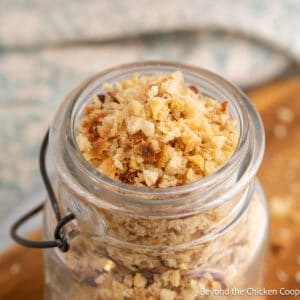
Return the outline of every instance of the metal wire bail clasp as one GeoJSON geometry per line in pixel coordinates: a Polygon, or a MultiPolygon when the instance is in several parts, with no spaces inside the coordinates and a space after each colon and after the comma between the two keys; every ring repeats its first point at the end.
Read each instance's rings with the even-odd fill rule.
{"type": "Polygon", "coordinates": [[[44,202],[24,215],[12,225],[10,232],[12,238],[18,243],[26,247],[35,248],[52,248],[57,247],[63,252],[68,251],[70,246],[68,240],[64,231],[64,226],[75,218],[75,214],[71,213],[63,217],[62,217],[60,212],[58,203],[53,189],[46,169],[46,153],[48,145],[49,137],[49,128],[43,140],[43,142],[40,151],[39,160],[39,164],[41,175],[49,197],[53,209],[57,220],[57,225],[54,232],[54,240],[40,241],[29,240],[20,236],[18,233],[19,228],[25,223],[32,217],[38,213],[41,212],[44,206],[44,202]]]}

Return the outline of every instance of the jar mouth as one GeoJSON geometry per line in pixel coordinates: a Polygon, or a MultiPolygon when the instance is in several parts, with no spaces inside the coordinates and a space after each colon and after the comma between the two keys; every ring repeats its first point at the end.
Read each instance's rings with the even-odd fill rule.
{"type": "MultiPolygon", "coordinates": [[[[114,192],[118,194],[130,196],[123,198],[134,203],[138,202],[148,205],[158,205],[162,203],[166,204],[181,201],[185,195],[190,195],[197,191],[197,200],[205,199],[219,192],[222,185],[222,194],[212,200],[220,202],[235,194],[245,187],[255,175],[262,161],[265,144],[264,132],[261,120],[254,107],[243,92],[220,76],[202,68],[173,62],[152,61],[128,64],[106,70],[92,77],[83,83],[69,95],[62,105],[57,114],[50,132],[50,142],[58,161],[57,167],[65,166],[61,174],[73,173],[71,168],[80,170],[81,176],[87,176],[97,186],[114,192]],[[141,187],[124,183],[111,178],[100,172],[89,163],[81,153],[76,141],[77,125],[84,106],[101,87],[103,82],[116,81],[134,74],[134,73],[147,74],[172,72],[177,70],[181,71],[186,79],[193,81],[193,85],[198,86],[200,91],[218,100],[208,93],[212,91],[218,95],[219,100],[227,100],[229,111],[236,120],[239,132],[238,144],[227,162],[213,173],[197,181],[180,186],[160,188],[141,187]],[[72,163],[67,163],[60,153],[67,153],[72,163]],[[61,151],[62,137],[65,143],[65,149],[61,151]],[[236,184],[231,184],[233,179],[236,184]]],[[[73,176],[72,185],[76,184],[77,179],[73,176]]]]}

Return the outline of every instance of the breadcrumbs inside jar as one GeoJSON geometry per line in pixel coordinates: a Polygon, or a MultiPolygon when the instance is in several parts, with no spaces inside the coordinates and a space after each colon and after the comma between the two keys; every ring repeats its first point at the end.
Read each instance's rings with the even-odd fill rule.
{"type": "MultiPolygon", "coordinates": [[[[264,194],[254,177],[261,162],[264,146],[263,128],[257,113],[244,94],[221,78],[205,70],[177,64],[165,63],[143,63],[129,65],[103,72],[84,83],[67,98],[56,116],[50,137],[52,150],[56,162],[57,184],[57,193],[62,211],[74,213],[76,220],[67,227],[70,249],[66,254],[53,249],[45,251],[46,275],[46,299],[99,300],[172,300],[235,299],[237,295],[230,293],[233,289],[262,288],[264,283],[265,252],[267,239],[268,220],[264,194]]],[[[49,205],[45,212],[45,238],[52,234],[55,225],[49,205]]]]}
{"type": "Polygon", "coordinates": [[[85,106],[85,115],[80,123],[77,141],[81,151],[86,159],[101,172],[112,178],[117,179],[123,182],[140,186],[157,187],[166,187],[182,185],[198,180],[212,173],[226,162],[234,150],[237,143],[238,134],[235,120],[230,117],[227,110],[227,101],[219,102],[198,92],[194,87],[184,85],[182,72],[178,71],[173,73],[147,76],[141,76],[137,74],[131,78],[120,81],[113,85],[106,83],[102,86],[107,93],[94,96],[93,103],[85,106]]]}

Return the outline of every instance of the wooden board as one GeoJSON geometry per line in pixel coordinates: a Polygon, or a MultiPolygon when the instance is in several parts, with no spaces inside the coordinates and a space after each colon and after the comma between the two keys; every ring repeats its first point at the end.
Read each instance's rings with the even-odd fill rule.
{"type": "MultiPolygon", "coordinates": [[[[42,250],[25,248],[19,246],[15,246],[0,257],[0,300],[39,300],[43,299],[43,282],[42,259],[42,250]]],[[[39,231],[32,235],[32,238],[39,239],[41,235],[39,231]]]]}
{"type": "MultiPolygon", "coordinates": [[[[267,279],[267,288],[278,289],[283,287],[291,289],[300,288],[300,283],[296,281],[296,272],[300,272],[300,208],[299,204],[300,192],[300,78],[275,82],[249,93],[249,95],[260,112],[265,126],[267,139],[267,148],[263,164],[259,172],[259,176],[269,201],[271,209],[271,236],[270,255],[267,279]]],[[[0,300],[41,300],[43,284],[42,257],[40,250],[28,249],[16,246],[0,256],[0,300]]],[[[293,297],[274,296],[268,299],[300,299],[293,297]]],[[[40,233],[36,232],[33,237],[39,238],[40,233]]]]}
{"type": "MultiPolygon", "coordinates": [[[[300,200],[300,91],[300,78],[274,83],[256,90],[248,94],[261,114],[265,128],[267,144],[263,163],[258,175],[266,194],[269,203],[271,219],[271,237],[269,263],[267,279],[267,287],[271,289],[278,289],[282,288],[291,289],[300,289],[300,200]]],[[[290,297],[274,296],[269,299],[295,299],[295,297],[290,297]]]]}

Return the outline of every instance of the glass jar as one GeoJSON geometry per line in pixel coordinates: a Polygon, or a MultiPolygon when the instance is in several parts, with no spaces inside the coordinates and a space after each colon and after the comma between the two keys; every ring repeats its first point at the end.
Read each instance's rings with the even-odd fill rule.
{"type": "MultiPolygon", "coordinates": [[[[254,107],[240,90],[215,74],[199,68],[175,63],[147,62],[126,65],[105,71],[87,80],[74,90],[61,105],[51,126],[48,161],[53,174],[53,182],[61,210],[66,214],[72,212],[77,218],[66,226],[70,245],[69,251],[64,253],[57,249],[46,249],[45,254],[45,299],[99,300],[144,299],[178,300],[185,299],[240,299],[243,292],[245,298],[264,286],[264,275],[268,234],[268,217],[265,196],[255,176],[262,160],[265,142],[262,123],[254,107]],[[179,69],[183,74],[186,84],[196,86],[202,93],[222,102],[227,99],[229,113],[236,119],[239,136],[238,145],[228,162],[214,173],[198,181],[182,186],[154,189],[135,186],[116,181],[100,173],[87,162],[80,152],[76,142],[77,125],[87,103],[91,101],[93,95],[103,93],[102,85],[105,81],[112,83],[131,76],[135,73],[146,74],[172,72],[179,69]]],[[[45,207],[44,230],[45,239],[51,238],[56,224],[50,204],[45,207]]],[[[254,299],[264,299],[258,296],[254,299]]]]}

